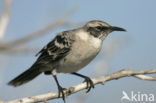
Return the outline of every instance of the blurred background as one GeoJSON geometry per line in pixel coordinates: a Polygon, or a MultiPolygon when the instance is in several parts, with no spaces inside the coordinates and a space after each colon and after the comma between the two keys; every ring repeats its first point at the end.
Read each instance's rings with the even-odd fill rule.
{"type": "MultiPolygon", "coordinates": [[[[125,28],[128,32],[114,32],[109,35],[105,40],[103,44],[103,49],[93,62],[87,66],[83,69],[78,72],[91,77],[96,77],[104,75],[118,71],[122,69],[143,70],[153,69],[156,68],[156,12],[155,0],[76,0],[7,0],[0,0],[0,100],[6,101],[24,97],[32,96],[46,93],[50,91],[57,91],[57,87],[55,82],[52,76],[45,76],[42,74],[32,81],[26,84],[16,88],[8,86],[7,83],[12,79],[30,67],[34,63],[36,59],[35,54],[55,36],[56,34],[65,30],[73,29],[79,27],[83,25],[87,22],[91,20],[101,20],[106,22],[112,25],[121,27],[125,28]]],[[[105,83],[105,85],[96,85],[95,89],[91,91],[87,94],[83,91],[77,93],[70,96],[66,99],[67,103],[121,103],[122,91],[126,91],[129,95],[131,91],[138,92],[149,94],[150,92],[156,96],[156,82],[147,81],[139,80],[135,78],[131,77],[127,77],[117,80],[115,80],[105,83]]],[[[75,85],[80,83],[84,80],[73,75],[59,74],[58,78],[62,86],[67,88],[70,86],[75,85]]],[[[57,103],[64,102],[60,99],[48,101],[53,103],[57,103]]]]}

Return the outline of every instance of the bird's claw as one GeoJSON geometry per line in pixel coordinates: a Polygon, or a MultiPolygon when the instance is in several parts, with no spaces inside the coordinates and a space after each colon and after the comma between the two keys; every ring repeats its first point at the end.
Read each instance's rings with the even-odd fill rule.
{"type": "Polygon", "coordinates": [[[87,84],[87,89],[86,93],[87,93],[92,89],[90,88],[94,88],[94,85],[92,80],[88,77],[86,77],[84,82],[88,83],[87,84]]]}
{"type": "Polygon", "coordinates": [[[63,88],[61,86],[58,86],[58,89],[59,91],[58,91],[58,98],[60,98],[61,97],[63,99],[64,103],[65,103],[65,93],[64,93],[64,90],[66,90],[66,88],[63,88]],[[62,97],[61,96],[62,96],[62,97]]]}

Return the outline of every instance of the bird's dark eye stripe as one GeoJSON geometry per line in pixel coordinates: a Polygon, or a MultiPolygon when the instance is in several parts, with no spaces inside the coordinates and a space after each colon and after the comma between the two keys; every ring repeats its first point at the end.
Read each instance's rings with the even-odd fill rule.
{"type": "Polygon", "coordinates": [[[107,27],[99,26],[95,27],[100,30],[106,30],[110,28],[107,27]]]}

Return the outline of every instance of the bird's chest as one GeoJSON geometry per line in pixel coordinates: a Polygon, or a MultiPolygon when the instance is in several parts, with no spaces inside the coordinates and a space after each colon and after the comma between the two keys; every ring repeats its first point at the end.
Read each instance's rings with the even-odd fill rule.
{"type": "Polygon", "coordinates": [[[61,63],[63,68],[67,70],[64,72],[74,72],[82,68],[91,62],[96,56],[99,52],[101,48],[101,41],[99,39],[93,38],[89,38],[86,40],[78,38],[73,45],[70,53],[66,57],[62,63],[61,63]]]}
{"type": "Polygon", "coordinates": [[[101,44],[100,41],[98,41],[94,42],[93,40],[90,40],[86,41],[82,41],[78,43],[74,43],[76,44],[72,47],[74,47],[72,51],[74,52],[72,52],[73,56],[72,54],[73,58],[75,58],[77,60],[82,61],[86,61],[91,59],[95,57],[98,53],[101,48],[101,44]]]}
{"type": "Polygon", "coordinates": [[[73,44],[73,48],[72,50],[73,52],[71,54],[72,59],[71,60],[77,61],[78,65],[80,64],[84,64],[84,65],[88,63],[97,55],[101,48],[101,43],[103,42],[99,39],[92,36],[90,36],[86,33],[79,33],[76,40],[78,40],[73,44]]]}

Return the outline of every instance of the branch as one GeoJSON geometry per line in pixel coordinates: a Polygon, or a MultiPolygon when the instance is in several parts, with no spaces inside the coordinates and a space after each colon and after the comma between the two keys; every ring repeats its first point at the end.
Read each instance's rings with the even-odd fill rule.
{"type": "MultiPolygon", "coordinates": [[[[156,77],[145,76],[145,74],[156,74],[156,69],[148,70],[132,71],[129,69],[127,70],[123,69],[125,70],[121,70],[112,74],[110,74],[108,75],[95,78],[92,79],[93,83],[95,84],[93,85],[100,84],[104,85],[104,83],[108,81],[115,80],[125,77],[129,77],[131,76],[139,79],[144,80],[156,81],[156,77]]],[[[58,93],[54,92],[49,92],[49,93],[41,95],[29,97],[19,99],[6,102],[4,103],[30,103],[43,102],[54,99],[58,98],[58,93]]],[[[71,87],[64,91],[66,96],[66,97],[72,94],[80,91],[86,89],[87,86],[85,81],[84,83],[79,84],[75,86],[71,86],[71,87]]]]}
{"type": "Polygon", "coordinates": [[[72,9],[65,14],[66,15],[61,16],[61,18],[60,18],[56,21],[51,23],[45,27],[39,30],[29,34],[24,37],[21,38],[13,41],[7,42],[9,43],[4,43],[0,45],[0,50],[3,51],[8,50],[6,49],[11,49],[15,47],[26,43],[42,35],[43,35],[49,31],[55,29],[55,28],[60,26],[63,25],[72,14],[76,12],[75,11],[78,9],[76,8],[74,8],[72,9]]]}
{"type": "Polygon", "coordinates": [[[0,41],[1,41],[5,34],[6,28],[8,24],[9,18],[10,8],[11,4],[11,0],[4,0],[4,7],[1,18],[0,19],[0,41]]]}
{"type": "Polygon", "coordinates": [[[39,51],[40,49],[39,48],[41,47],[31,47],[19,46],[21,47],[10,49],[8,49],[2,52],[3,53],[9,55],[17,55],[23,53],[21,54],[26,54],[33,53],[33,54],[39,51]]]}

